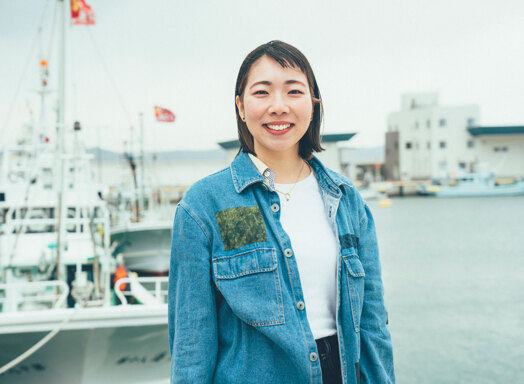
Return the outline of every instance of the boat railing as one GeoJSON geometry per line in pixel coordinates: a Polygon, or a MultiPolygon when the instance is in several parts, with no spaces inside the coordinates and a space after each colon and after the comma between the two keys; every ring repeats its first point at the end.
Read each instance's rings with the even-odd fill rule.
{"type": "Polygon", "coordinates": [[[145,305],[157,305],[167,303],[168,285],[168,276],[146,277],[129,276],[121,278],[114,283],[114,290],[116,295],[123,305],[128,305],[129,303],[128,298],[132,297],[139,303],[145,305]]]}
{"type": "MultiPolygon", "coordinates": [[[[27,228],[31,232],[54,232],[55,228],[58,223],[58,218],[51,218],[47,217],[39,218],[12,218],[11,210],[6,213],[6,221],[3,225],[5,234],[9,234],[16,233],[20,231],[26,232],[27,228]]],[[[106,224],[106,217],[102,216],[93,218],[85,217],[68,217],[65,221],[68,232],[86,232],[90,225],[96,226],[100,224],[106,224]]]]}
{"type": "Polygon", "coordinates": [[[63,306],[69,294],[69,288],[65,281],[54,280],[52,281],[20,282],[8,283],[0,283],[0,312],[17,312],[21,310],[28,310],[38,306],[39,311],[43,307],[50,309],[55,309],[63,306]]]}

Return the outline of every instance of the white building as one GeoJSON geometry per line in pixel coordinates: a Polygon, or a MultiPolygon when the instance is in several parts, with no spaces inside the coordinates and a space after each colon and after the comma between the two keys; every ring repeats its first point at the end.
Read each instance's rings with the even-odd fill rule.
{"type": "Polygon", "coordinates": [[[365,186],[367,183],[383,181],[384,163],[384,146],[378,146],[376,147],[343,147],[339,148],[341,161],[342,173],[352,181],[355,182],[363,182],[365,186]]]}
{"type": "Polygon", "coordinates": [[[477,166],[477,170],[494,172],[495,176],[500,177],[509,177],[519,179],[524,179],[524,126],[502,126],[476,127],[468,127],[468,131],[473,139],[474,151],[476,155],[477,166]]]}
{"type": "Polygon", "coordinates": [[[473,171],[477,160],[473,138],[467,128],[476,125],[479,119],[479,107],[475,105],[453,106],[439,106],[438,101],[438,96],[435,92],[425,94],[408,94],[402,96],[402,106],[400,111],[391,113],[388,117],[388,127],[386,135],[386,170],[387,178],[395,180],[404,179],[420,179],[453,177],[466,171],[473,171]]]}
{"type": "Polygon", "coordinates": [[[396,180],[403,179],[456,178],[467,172],[492,172],[499,178],[509,177],[519,179],[524,178],[524,126],[503,126],[485,127],[479,126],[479,107],[475,105],[453,106],[439,106],[437,93],[402,95],[402,106],[400,111],[391,113],[388,117],[388,126],[386,137],[385,173],[388,179],[396,180]]]}

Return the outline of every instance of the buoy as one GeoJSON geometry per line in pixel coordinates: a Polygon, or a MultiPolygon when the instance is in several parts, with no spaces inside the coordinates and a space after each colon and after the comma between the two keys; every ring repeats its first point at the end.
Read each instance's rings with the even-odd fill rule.
{"type": "Polygon", "coordinates": [[[392,206],[392,202],[389,198],[385,197],[386,198],[381,199],[378,204],[380,208],[381,207],[390,207],[392,206]]]}

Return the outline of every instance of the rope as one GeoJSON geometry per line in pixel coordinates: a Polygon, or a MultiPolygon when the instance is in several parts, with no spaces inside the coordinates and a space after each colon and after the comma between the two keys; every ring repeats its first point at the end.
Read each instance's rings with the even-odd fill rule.
{"type": "Polygon", "coordinates": [[[23,353],[0,368],[0,375],[17,365],[29,357],[36,352],[52,339],[56,334],[62,330],[64,326],[68,323],[76,312],[78,307],[67,317],[53,330],[44,337],[38,342],[30,348],[23,353]]]}

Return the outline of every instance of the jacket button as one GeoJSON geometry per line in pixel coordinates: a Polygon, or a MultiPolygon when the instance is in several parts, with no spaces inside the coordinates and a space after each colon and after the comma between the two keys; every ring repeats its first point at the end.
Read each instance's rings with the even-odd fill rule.
{"type": "Polygon", "coordinates": [[[298,310],[303,310],[305,306],[305,305],[303,301],[298,301],[300,302],[297,302],[296,306],[298,310]]]}
{"type": "Polygon", "coordinates": [[[289,256],[290,258],[293,254],[292,250],[288,248],[289,249],[285,249],[284,251],[284,255],[289,258],[289,256]]]}
{"type": "Polygon", "coordinates": [[[270,171],[269,170],[265,170],[267,171],[264,171],[263,175],[267,177],[271,176],[270,175],[270,171]]]}
{"type": "Polygon", "coordinates": [[[278,204],[274,203],[276,204],[272,204],[271,206],[271,210],[276,213],[277,212],[278,212],[280,208],[278,204]]]}
{"type": "Polygon", "coordinates": [[[311,352],[310,355],[310,361],[315,362],[313,361],[317,361],[318,357],[316,353],[315,352],[311,352]]]}

